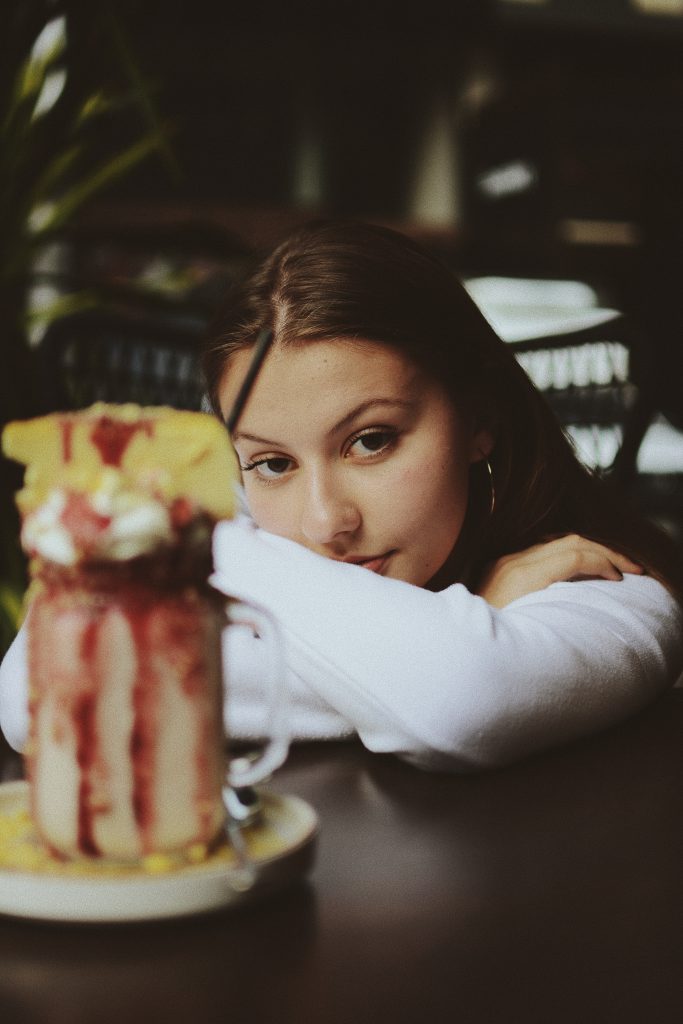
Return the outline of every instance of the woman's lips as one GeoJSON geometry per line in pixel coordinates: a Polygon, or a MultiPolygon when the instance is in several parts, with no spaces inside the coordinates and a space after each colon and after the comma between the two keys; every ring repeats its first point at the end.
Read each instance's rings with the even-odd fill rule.
{"type": "Polygon", "coordinates": [[[393,549],[381,555],[365,556],[347,556],[342,560],[347,563],[355,564],[368,569],[373,572],[381,574],[385,567],[388,561],[395,552],[393,549]]]}

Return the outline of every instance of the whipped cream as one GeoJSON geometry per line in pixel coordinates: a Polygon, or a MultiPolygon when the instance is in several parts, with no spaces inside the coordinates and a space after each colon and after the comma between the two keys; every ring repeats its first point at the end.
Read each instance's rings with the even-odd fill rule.
{"type": "Polygon", "coordinates": [[[61,524],[60,517],[67,504],[66,493],[55,488],[49,495],[45,503],[24,519],[21,532],[21,542],[25,551],[39,555],[47,560],[61,565],[70,566],[75,565],[78,559],[76,548],[69,531],[61,524]]]}
{"type": "Polygon", "coordinates": [[[96,487],[88,493],[77,493],[61,487],[53,488],[39,507],[25,516],[22,528],[22,545],[27,552],[63,566],[73,566],[86,559],[125,561],[153,551],[159,547],[173,543],[177,536],[168,504],[153,494],[131,489],[123,474],[110,467],[102,471],[96,487]]]}

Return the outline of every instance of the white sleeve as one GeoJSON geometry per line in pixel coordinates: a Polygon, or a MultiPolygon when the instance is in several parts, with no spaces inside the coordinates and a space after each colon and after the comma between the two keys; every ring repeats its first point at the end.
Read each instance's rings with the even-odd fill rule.
{"type": "MultiPolygon", "coordinates": [[[[291,731],[295,738],[338,738],[357,732],[368,748],[397,754],[426,767],[462,770],[504,763],[613,724],[643,706],[674,681],[682,665],[681,610],[660,584],[648,577],[628,576],[621,582],[560,583],[496,610],[458,584],[438,594],[375,575],[364,569],[325,560],[284,539],[233,523],[220,525],[215,535],[216,584],[225,592],[263,605],[278,618],[286,640],[291,731]]],[[[261,643],[250,636],[228,640],[230,676],[226,715],[233,735],[260,736],[264,723],[264,695],[260,686],[261,643]]],[[[0,664],[0,726],[10,745],[21,751],[28,731],[25,625],[0,664]]]]}
{"type": "Polygon", "coordinates": [[[309,734],[324,734],[323,712],[355,729],[368,749],[393,752],[425,767],[464,770],[507,763],[535,751],[608,726],[640,709],[674,681],[682,665],[681,609],[661,584],[649,577],[627,576],[621,582],[591,581],[556,584],[497,610],[458,583],[438,594],[376,575],[360,567],[327,560],[285,539],[259,531],[245,522],[220,523],[214,535],[215,584],[224,592],[262,605],[278,618],[286,641],[288,670],[297,695],[299,720],[305,719],[306,693],[310,702],[309,734]]]}
{"type": "Polygon", "coordinates": [[[25,623],[21,628],[0,664],[0,728],[8,742],[17,751],[23,750],[28,734],[28,695],[25,623]]]}

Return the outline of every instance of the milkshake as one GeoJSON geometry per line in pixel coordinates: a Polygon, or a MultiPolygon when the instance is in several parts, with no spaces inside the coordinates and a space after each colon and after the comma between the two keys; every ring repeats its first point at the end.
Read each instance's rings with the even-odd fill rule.
{"type": "Polygon", "coordinates": [[[27,465],[24,486],[16,497],[22,518],[22,544],[30,559],[31,597],[27,628],[30,698],[30,732],[26,758],[34,825],[42,841],[56,856],[134,862],[160,854],[183,861],[199,859],[222,836],[225,814],[222,797],[225,776],[221,634],[226,622],[225,599],[206,584],[211,570],[211,534],[216,520],[232,517],[237,464],[225,427],[208,415],[169,409],[98,404],[79,413],[56,414],[7,426],[2,438],[5,454],[27,465]]]}

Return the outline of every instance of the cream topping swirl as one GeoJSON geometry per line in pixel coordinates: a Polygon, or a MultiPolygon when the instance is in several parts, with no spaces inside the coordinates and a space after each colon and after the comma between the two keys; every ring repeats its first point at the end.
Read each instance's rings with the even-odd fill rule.
{"type": "Polygon", "coordinates": [[[123,475],[115,469],[107,468],[102,471],[97,485],[89,494],[75,493],[61,487],[53,488],[40,506],[25,516],[22,528],[22,546],[30,553],[64,566],[73,566],[86,559],[125,561],[153,551],[161,546],[172,544],[177,536],[168,504],[151,493],[131,489],[123,475]]]}

